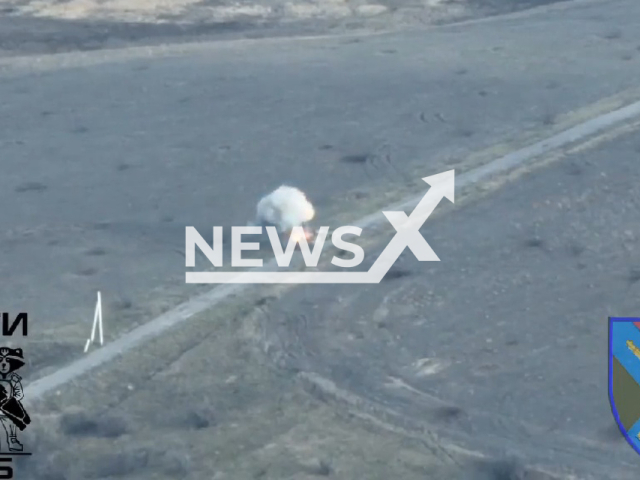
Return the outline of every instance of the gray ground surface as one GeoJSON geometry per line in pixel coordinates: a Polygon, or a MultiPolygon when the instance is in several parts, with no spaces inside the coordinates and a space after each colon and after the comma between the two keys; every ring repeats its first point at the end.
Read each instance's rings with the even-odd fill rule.
{"type": "Polygon", "coordinates": [[[351,400],[317,388],[314,384],[275,365],[264,352],[266,336],[253,302],[239,302],[199,317],[179,332],[162,337],[112,364],[97,376],[86,379],[31,409],[34,418],[33,425],[21,437],[34,453],[33,457],[18,460],[17,479],[77,479],[100,478],[152,479],[291,479],[340,478],[382,480],[388,479],[487,480],[507,478],[552,479],[549,475],[537,473],[511,457],[486,458],[472,456],[427,432],[416,434],[394,424],[376,419],[375,413],[351,400]],[[529,471],[529,477],[514,477],[529,471]]]}
{"type": "Polygon", "coordinates": [[[637,456],[616,431],[607,402],[606,354],[608,315],[632,315],[636,305],[638,247],[636,169],[638,121],[560,153],[543,157],[537,170],[525,169],[485,191],[471,188],[452,208],[442,204],[440,213],[421,230],[442,260],[437,264],[419,264],[407,251],[379,286],[282,286],[258,288],[125,355],[108,366],[31,406],[35,425],[23,436],[36,455],[19,463],[22,476],[41,479],[47,470],[60,478],[257,478],[280,479],[334,478],[520,479],[631,479],[637,476],[637,456]]]}
{"type": "MultiPolygon", "coordinates": [[[[615,432],[606,397],[606,316],[634,313],[637,280],[636,133],[583,149],[484,198],[472,193],[452,213],[430,221],[424,232],[443,261],[437,265],[420,265],[407,252],[393,275],[381,285],[365,287],[307,287],[271,292],[260,291],[197,318],[184,330],[166,335],[32,408],[34,423],[25,440],[37,453],[20,464],[25,478],[298,478],[432,478],[453,479],[551,478],[541,473],[523,473],[524,465],[577,472],[579,478],[635,479],[637,457],[615,432]],[[480,466],[462,447],[489,455],[480,466]],[[516,456],[516,464],[498,462],[516,456]]],[[[416,190],[420,177],[454,167],[460,173],[534,140],[637,99],[639,35],[635,26],[637,2],[621,1],[489,22],[380,36],[215,45],[174,55],[97,53],[91,56],[41,59],[26,66],[2,62],[0,126],[4,174],[0,180],[3,233],[0,267],[8,282],[0,295],[4,311],[30,311],[29,379],[80,356],[89,331],[96,289],[103,291],[108,341],[203,289],[184,286],[183,227],[246,222],[257,197],[286,180],[306,189],[320,212],[319,224],[339,224],[416,190]]]]}
{"type": "Polygon", "coordinates": [[[150,45],[167,42],[238,38],[256,38],[310,34],[333,34],[353,31],[384,30],[451,22],[516,11],[557,2],[559,0],[427,0],[418,2],[406,0],[383,0],[379,2],[364,0],[326,1],[302,0],[246,0],[239,2],[224,0],[174,0],[170,2],[159,0],[63,0],[0,0],[0,56],[7,56],[122,47],[128,45],[150,45]]]}
{"type": "Polygon", "coordinates": [[[566,160],[509,186],[494,195],[429,223],[422,231],[442,260],[436,264],[419,264],[407,249],[383,286],[299,287],[273,305],[265,315],[289,354],[287,363],[293,368],[312,370],[347,390],[375,400],[411,419],[419,419],[437,429],[459,433],[463,444],[487,450],[520,452],[532,461],[570,464],[595,478],[623,478],[637,474],[637,454],[623,442],[607,442],[606,433],[612,424],[607,393],[608,316],[634,316],[639,308],[637,266],[640,259],[638,221],[638,173],[636,165],[640,150],[637,130],[598,148],[570,155],[566,160]],[[330,308],[311,307],[334,303],[330,308]]]}
{"type": "Polygon", "coordinates": [[[0,130],[5,172],[0,181],[1,214],[3,229],[0,267],[12,280],[0,294],[5,310],[18,311],[28,306],[34,323],[32,374],[79,356],[90,329],[97,289],[103,291],[107,340],[114,337],[202,290],[184,284],[184,225],[194,225],[204,232],[214,225],[244,224],[252,214],[257,198],[285,181],[304,189],[318,208],[320,224],[336,225],[339,211],[354,219],[404,195],[422,177],[453,166],[460,172],[497,156],[537,136],[544,136],[634,98],[640,64],[634,60],[640,40],[629,14],[636,4],[621,2],[606,7],[593,6],[533,15],[529,20],[509,19],[430,31],[368,37],[254,44],[219,44],[176,57],[131,56],[111,62],[112,54],[94,54],[99,63],[73,68],[73,57],[60,69],[52,59],[29,62],[28,71],[7,67],[3,73],[0,130]],[[363,162],[342,161],[354,155],[363,162]]]}

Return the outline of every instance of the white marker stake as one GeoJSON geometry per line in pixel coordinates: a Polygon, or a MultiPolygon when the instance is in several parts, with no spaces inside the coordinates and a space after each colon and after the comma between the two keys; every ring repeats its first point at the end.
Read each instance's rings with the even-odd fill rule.
{"type": "Polygon", "coordinates": [[[94,314],[94,318],[90,340],[89,338],[85,344],[84,353],[88,351],[90,344],[94,342],[95,338],[96,326],[99,329],[100,345],[103,345],[103,325],[102,318],[101,295],[99,291],[97,293],[97,301],[96,308],[94,314]]]}

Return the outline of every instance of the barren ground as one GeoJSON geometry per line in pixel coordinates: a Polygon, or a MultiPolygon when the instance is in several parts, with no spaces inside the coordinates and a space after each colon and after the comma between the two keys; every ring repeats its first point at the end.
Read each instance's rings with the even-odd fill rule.
{"type": "Polygon", "coordinates": [[[360,31],[393,30],[410,27],[421,27],[500,14],[552,3],[558,0],[380,0],[304,0],[298,1],[276,0],[244,1],[214,0],[0,0],[0,55],[4,56],[124,47],[128,45],[146,45],[216,39],[332,34],[360,31]]]}
{"type": "MultiPolygon", "coordinates": [[[[409,32],[398,28],[487,15],[529,5],[522,2],[357,5],[324,5],[319,19],[309,19],[310,5],[7,2],[0,23],[0,46],[7,56],[175,41],[226,33],[244,36],[397,28],[396,34],[299,42],[211,45],[171,55],[97,52],[83,56],[2,59],[0,138],[7,173],[0,178],[3,232],[0,266],[7,281],[0,295],[7,311],[28,310],[33,318],[24,375],[28,382],[81,357],[97,288],[105,292],[108,343],[204,289],[184,286],[183,225],[225,225],[245,221],[256,197],[286,177],[317,198],[321,223],[342,224],[424,189],[419,177],[452,168],[461,174],[526,145],[638,100],[638,2],[623,1],[488,23],[409,32]]],[[[207,312],[38,401],[27,403],[34,421],[21,438],[34,457],[21,460],[16,478],[51,480],[99,478],[150,479],[308,479],[565,480],[636,478],[637,457],[618,434],[606,401],[606,316],[638,313],[638,124],[633,122],[588,142],[538,160],[544,168],[524,171],[466,191],[422,230],[442,260],[437,266],[420,264],[407,251],[381,286],[260,288],[207,312]]],[[[392,232],[365,238],[370,252],[377,253],[392,232]]]]}

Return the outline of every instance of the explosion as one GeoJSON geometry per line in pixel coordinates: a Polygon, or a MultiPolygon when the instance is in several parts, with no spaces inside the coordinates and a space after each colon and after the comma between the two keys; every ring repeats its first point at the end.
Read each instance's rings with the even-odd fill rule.
{"type": "Polygon", "coordinates": [[[304,240],[308,242],[313,241],[315,237],[315,232],[304,225],[310,221],[315,217],[315,208],[307,198],[304,192],[294,187],[284,185],[262,198],[258,203],[256,210],[256,219],[254,224],[261,225],[273,225],[277,227],[281,234],[288,233],[290,239],[296,242],[304,240]]]}
{"type": "Polygon", "coordinates": [[[291,231],[290,235],[290,239],[295,242],[299,242],[303,240],[310,242],[314,240],[316,234],[312,230],[305,227],[301,227],[301,229],[295,229],[291,231]]]}

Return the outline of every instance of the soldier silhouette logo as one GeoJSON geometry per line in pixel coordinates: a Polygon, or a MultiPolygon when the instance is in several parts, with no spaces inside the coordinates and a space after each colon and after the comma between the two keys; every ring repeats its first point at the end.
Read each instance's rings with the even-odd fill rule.
{"type": "MultiPolygon", "coordinates": [[[[19,441],[17,437],[17,429],[23,431],[30,423],[31,419],[21,403],[23,396],[22,377],[15,372],[25,365],[25,362],[22,349],[18,348],[14,349],[6,347],[0,347],[0,422],[5,431],[8,448],[9,452],[22,452],[23,446],[19,441]]],[[[0,452],[5,450],[0,445],[0,452]]]]}

